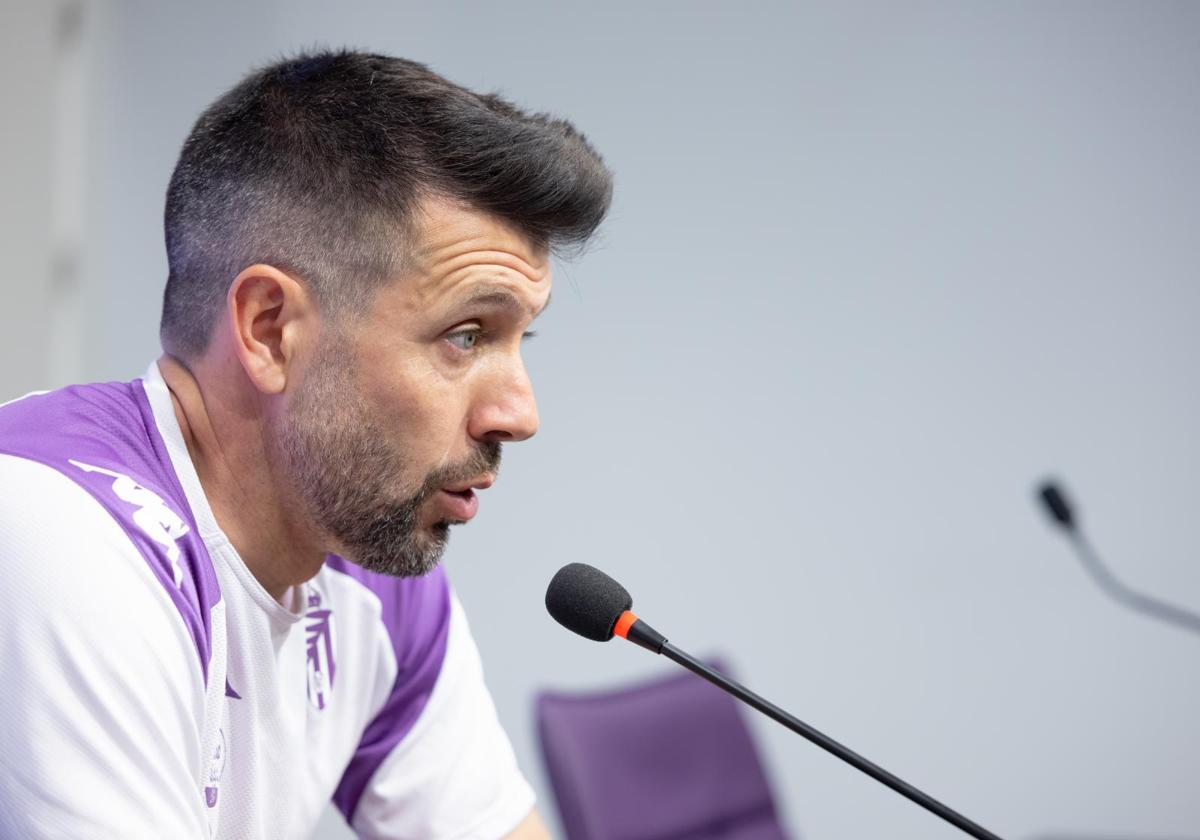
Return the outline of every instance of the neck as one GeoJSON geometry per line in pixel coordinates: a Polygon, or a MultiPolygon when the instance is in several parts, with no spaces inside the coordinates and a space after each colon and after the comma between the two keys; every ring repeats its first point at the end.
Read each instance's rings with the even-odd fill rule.
{"type": "Polygon", "coordinates": [[[288,589],[317,575],[326,555],[306,516],[296,514],[297,504],[279,491],[287,486],[272,472],[264,437],[264,414],[260,396],[239,376],[225,376],[209,370],[205,362],[190,368],[174,357],[163,355],[157,363],[172,398],[175,415],[201,485],[216,520],[250,571],[275,600],[283,603],[288,589]]]}

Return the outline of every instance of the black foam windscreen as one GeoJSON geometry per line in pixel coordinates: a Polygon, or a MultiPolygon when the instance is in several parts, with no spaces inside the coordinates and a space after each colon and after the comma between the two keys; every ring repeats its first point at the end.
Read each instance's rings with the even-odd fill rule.
{"type": "Polygon", "coordinates": [[[1043,483],[1039,489],[1039,495],[1043,504],[1053,519],[1064,528],[1070,529],[1074,527],[1074,519],[1071,507],[1065,496],[1055,483],[1048,481],[1043,483]]]}
{"type": "Polygon", "coordinates": [[[550,615],[564,627],[586,638],[603,642],[612,638],[614,625],[620,616],[632,607],[632,598],[626,589],[602,571],[584,563],[571,563],[562,567],[553,577],[547,589],[545,603],[550,615]]]}

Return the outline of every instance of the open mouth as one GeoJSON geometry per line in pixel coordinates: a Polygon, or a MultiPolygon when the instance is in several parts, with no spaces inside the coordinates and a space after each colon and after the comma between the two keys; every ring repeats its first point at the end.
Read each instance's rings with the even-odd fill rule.
{"type": "Polygon", "coordinates": [[[439,494],[444,508],[451,519],[463,522],[469,521],[478,511],[479,501],[473,489],[469,488],[463,490],[442,490],[439,494]]]}

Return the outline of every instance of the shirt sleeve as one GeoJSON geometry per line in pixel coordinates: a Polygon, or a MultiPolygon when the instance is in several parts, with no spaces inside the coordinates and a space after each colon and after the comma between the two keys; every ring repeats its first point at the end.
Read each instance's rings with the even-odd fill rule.
{"type": "Polygon", "coordinates": [[[190,637],[167,595],[123,530],[83,488],[47,465],[0,454],[0,564],[5,580],[0,589],[0,661],[5,672],[0,680],[0,836],[31,838],[207,838],[209,834],[199,783],[201,753],[199,720],[203,719],[204,681],[190,637]]]}
{"type": "Polygon", "coordinates": [[[414,726],[390,752],[371,777],[352,815],[352,826],[361,838],[399,840],[495,840],[509,834],[534,806],[534,792],[520,772],[510,742],[500,724],[485,682],[480,658],[458,599],[450,593],[447,642],[436,683],[414,726]]]}

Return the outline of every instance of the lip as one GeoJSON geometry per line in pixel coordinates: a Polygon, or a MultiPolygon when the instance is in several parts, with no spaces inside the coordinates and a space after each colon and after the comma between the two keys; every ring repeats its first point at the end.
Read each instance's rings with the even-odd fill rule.
{"type": "Polygon", "coordinates": [[[452,493],[462,493],[473,490],[482,490],[491,487],[495,481],[495,475],[490,473],[464,483],[450,487],[442,488],[443,492],[452,493]]]}
{"type": "Polygon", "coordinates": [[[494,483],[496,476],[492,473],[488,473],[464,483],[449,487],[443,488],[438,492],[438,498],[448,517],[452,520],[465,523],[472,519],[477,514],[479,507],[479,499],[474,491],[486,489],[494,483]]]}
{"type": "Polygon", "coordinates": [[[439,502],[453,521],[466,522],[472,519],[478,511],[479,505],[479,500],[471,487],[466,489],[457,491],[444,489],[438,492],[439,502]]]}

